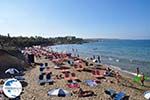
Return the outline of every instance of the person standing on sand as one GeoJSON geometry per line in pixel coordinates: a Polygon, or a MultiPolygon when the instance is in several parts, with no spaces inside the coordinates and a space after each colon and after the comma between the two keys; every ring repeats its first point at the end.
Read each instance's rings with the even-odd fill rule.
{"type": "Polygon", "coordinates": [[[97,58],[99,63],[101,63],[101,56],[98,56],[97,58]]]}
{"type": "Polygon", "coordinates": [[[141,83],[143,87],[144,85],[145,77],[144,79],[145,76],[143,72],[142,74],[141,79],[141,83]]]}
{"type": "Polygon", "coordinates": [[[93,59],[95,59],[95,55],[93,55],[93,59]]]}
{"type": "Polygon", "coordinates": [[[115,77],[117,81],[117,83],[120,83],[120,80],[121,76],[118,71],[117,71],[115,75],[115,77]]]}
{"type": "Polygon", "coordinates": [[[140,74],[139,67],[137,67],[136,70],[137,75],[139,75],[140,74]]]}

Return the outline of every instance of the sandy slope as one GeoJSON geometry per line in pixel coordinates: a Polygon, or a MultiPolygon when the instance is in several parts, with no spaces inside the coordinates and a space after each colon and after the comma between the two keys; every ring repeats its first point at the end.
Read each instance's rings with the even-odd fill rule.
{"type": "Polygon", "coordinates": [[[2,78],[6,78],[4,73],[6,69],[7,70],[9,68],[13,68],[11,67],[16,68],[18,68],[16,69],[22,70],[26,68],[27,68],[28,65],[22,60],[14,56],[10,55],[7,51],[3,50],[0,49],[0,80],[2,78]]]}

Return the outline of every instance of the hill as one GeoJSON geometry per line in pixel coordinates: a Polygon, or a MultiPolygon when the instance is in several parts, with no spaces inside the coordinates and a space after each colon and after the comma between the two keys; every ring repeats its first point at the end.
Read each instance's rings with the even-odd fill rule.
{"type": "MultiPolygon", "coordinates": [[[[18,57],[14,56],[15,54],[14,55],[11,51],[10,53],[10,50],[8,51],[0,49],[0,78],[5,78],[4,72],[6,72],[4,71],[8,69],[9,68],[13,68],[11,67],[16,68],[19,70],[23,70],[23,71],[27,69],[28,67],[28,66],[24,61],[23,59],[19,59],[18,57]],[[12,53],[13,55],[11,55],[12,53]]],[[[18,55],[22,56],[23,55],[19,52],[16,52],[16,56],[17,55],[20,56],[18,55]]]]}

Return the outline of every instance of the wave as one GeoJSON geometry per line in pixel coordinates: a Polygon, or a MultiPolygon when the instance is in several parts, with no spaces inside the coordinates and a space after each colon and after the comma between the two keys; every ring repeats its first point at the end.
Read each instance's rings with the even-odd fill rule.
{"type": "Polygon", "coordinates": [[[125,73],[130,75],[134,76],[138,75],[136,73],[125,70],[124,70],[119,67],[112,65],[106,65],[105,63],[105,66],[109,67],[115,70],[125,73]]]}

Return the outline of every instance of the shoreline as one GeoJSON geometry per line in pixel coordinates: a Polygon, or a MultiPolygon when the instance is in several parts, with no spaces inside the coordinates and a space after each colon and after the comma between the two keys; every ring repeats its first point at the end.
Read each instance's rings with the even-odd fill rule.
{"type": "MultiPolygon", "coordinates": [[[[135,71],[137,67],[139,67],[141,72],[144,73],[145,73],[145,75],[150,77],[150,73],[147,70],[148,65],[149,67],[150,62],[142,60],[133,59],[121,58],[123,57],[119,58],[114,56],[114,57],[106,55],[107,56],[103,55],[102,53],[102,58],[103,58],[102,61],[103,62],[109,66],[114,66],[120,68],[120,70],[121,70],[126,73],[129,74],[131,74],[131,76],[135,76],[135,71]],[[103,57],[104,56],[104,59],[103,57]],[[143,67],[140,67],[141,66],[143,67]]],[[[89,51],[87,52],[82,51],[82,49],[79,49],[80,46],[76,45],[78,46],[74,45],[76,46],[72,45],[55,45],[51,47],[53,49],[58,52],[62,52],[64,51],[68,53],[72,53],[72,55],[74,55],[78,54],[83,58],[85,59],[87,57],[91,57],[93,55],[98,55],[96,52],[96,54],[93,52],[94,53],[90,52],[89,54],[89,51]],[[75,49],[79,50],[76,52],[75,50],[74,52],[71,50],[72,48],[75,49]]],[[[85,48],[83,46],[80,47],[84,48],[83,51],[85,48]]]]}
{"type": "MultiPolygon", "coordinates": [[[[127,76],[128,77],[132,78],[137,75],[136,73],[126,70],[121,69],[119,66],[115,66],[110,64],[100,63],[99,64],[109,67],[114,70],[119,71],[123,74],[127,76]]],[[[83,59],[87,61],[85,57],[86,56],[80,56],[79,58],[83,59]]],[[[51,49],[51,46],[48,46],[48,49],[50,47],[51,49]]],[[[58,52],[56,51],[52,50],[55,52],[58,52]]],[[[56,46],[58,45],[53,45],[56,46]]],[[[60,52],[59,51],[59,53],[60,53],[60,52]]],[[[150,80],[149,79],[149,81],[150,81],[150,80]]]]}
{"type": "MultiPolygon", "coordinates": [[[[47,92],[51,89],[56,88],[63,88],[69,91],[70,92],[72,92],[73,89],[70,88],[65,85],[69,83],[64,79],[56,79],[55,82],[53,85],[46,84],[43,86],[39,85],[37,81],[40,74],[39,67],[39,65],[35,65],[29,70],[25,71],[25,73],[24,77],[27,84],[28,85],[24,86],[24,90],[20,97],[21,97],[21,100],[50,100],[48,99],[56,100],[60,99],[61,100],[78,100],[84,100],[82,99],[89,100],[107,100],[110,98],[108,94],[107,96],[104,91],[107,89],[112,88],[117,91],[117,92],[122,91],[127,95],[129,95],[131,100],[144,100],[144,97],[142,96],[144,92],[145,91],[146,91],[150,88],[149,84],[146,83],[145,86],[147,87],[142,87],[141,85],[137,83],[132,83],[134,82],[130,79],[132,78],[127,78],[126,79],[127,75],[121,73],[122,77],[121,79],[121,83],[117,83],[116,78],[114,77],[110,77],[106,76],[105,79],[98,79],[100,82],[96,87],[92,88],[88,86],[83,82],[86,80],[93,80],[95,79],[91,72],[81,71],[81,72],[76,70],[74,67],[72,67],[64,61],[63,64],[65,64],[65,66],[69,67],[70,74],[71,73],[75,73],[77,78],[78,78],[82,81],[78,83],[81,85],[79,86],[85,90],[91,90],[98,96],[90,97],[80,98],[75,95],[74,95],[70,97],[51,97],[47,96],[47,92]],[[132,84],[134,85],[132,88],[132,84]],[[126,83],[124,83],[125,81],[126,83]],[[123,85],[125,84],[125,86],[123,85]],[[114,83],[111,83],[112,82],[114,83]],[[127,84],[127,87],[126,85],[127,84]]],[[[46,58],[44,57],[48,56],[41,53],[42,57],[41,55],[40,59],[35,59],[35,62],[42,63],[48,63],[48,65],[51,69],[52,73],[52,79],[55,79],[56,77],[56,75],[58,75],[62,74],[60,70],[53,68],[56,66],[52,60],[46,58]]],[[[84,67],[86,68],[93,69],[95,64],[91,66],[89,65],[84,67]]],[[[99,67],[102,68],[102,69],[107,67],[109,65],[103,64],[99,67]]],[[[86,61],[89,63],[93,63],[92,61],[88,60],[86,61]]],[[[40,49],[43,50],[43,51],[48,53],[48,51],[44,51],[44,49],[40,49]]],[[[115,69],[116,67],[113,69],[116,71],[115,69]]],[[[71,59],[73,59],[72,56],[71,59]]],[[[81,58],[81,59],[85,60],[82,58],[81,58]]],[[[113,67],[115,66],[110,66],[113,67]]],[[[53,59],[55,59],[54,57],[53,59]]],[[[69,58],[68,59],[69,61],[69,58]]]]}

